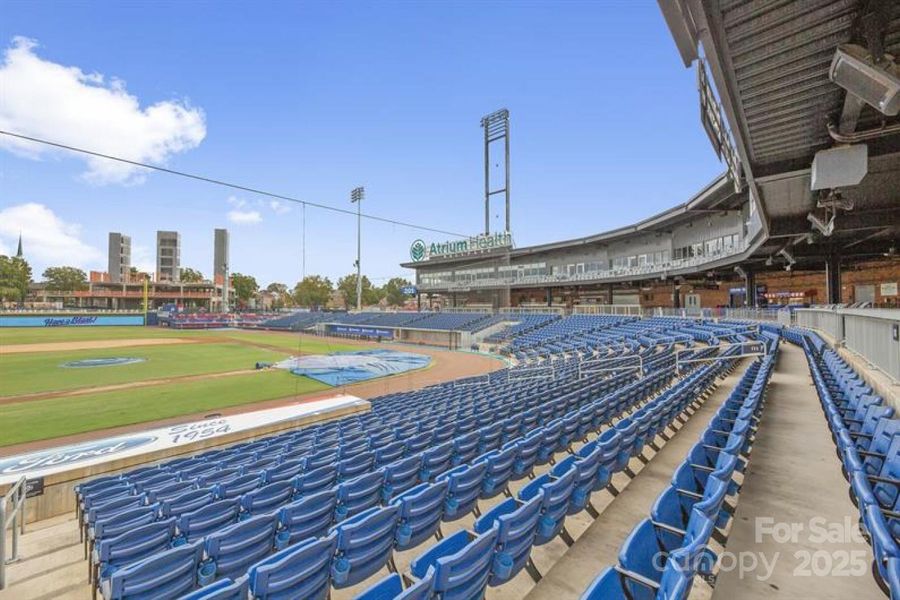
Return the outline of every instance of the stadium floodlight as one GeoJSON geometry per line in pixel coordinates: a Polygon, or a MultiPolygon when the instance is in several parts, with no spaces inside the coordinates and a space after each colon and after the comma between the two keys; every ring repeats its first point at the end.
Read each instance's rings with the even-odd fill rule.
{"type": "Polygon", "coordinates": [[[361,311],[362,297],[361,264],[361,203],[365,196],[365,188],[361,186],[351,190],[351,203],[357,204],[357,243],[357,257],[355,265],[357,270],[356,292],[357,302],[356,300],[357,311],[361,311]]]}
{"type": "Polygon", "coordinates": [[[854,44],[841,44],[837,48],[829,69],[829,79],[833,82],[859,98],[885,115],[892,116],[900,114],[900,77],[896,66],[890,58],[876,62],[869,51],[864,47],[854,44]]]}

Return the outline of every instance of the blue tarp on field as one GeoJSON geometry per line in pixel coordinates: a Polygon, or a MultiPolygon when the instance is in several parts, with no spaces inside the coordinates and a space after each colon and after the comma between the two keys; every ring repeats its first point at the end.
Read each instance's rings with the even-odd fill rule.
{"type": "Polygon", "coordinates": [[[332,386],[340,386],[401,373],[425,367],[430,363],[431,358],[426,355],[388,350],[377,349],[361,351],[337,353],[329,355],[318,355],[295,357],[276,363],[274,367],[287,369],[297,375],[303,375],[332,386]]]}

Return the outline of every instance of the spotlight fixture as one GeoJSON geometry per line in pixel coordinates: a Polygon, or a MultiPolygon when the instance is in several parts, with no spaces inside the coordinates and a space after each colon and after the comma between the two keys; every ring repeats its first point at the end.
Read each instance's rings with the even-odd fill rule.
{"type": "Polygon", "coordinates": [[[741,278],[746,278],[747,274],[745,270],[740,266],[736,266],[735,265],[734,270],[741,278]]]}
{"type": "Polygon", "coordinates": [[[852,94],[858,97],[884,115],[893,116],[900,112],[900,75],[892,57],[885,55],[884,59],[876,63],[870,52],[864,47],[854,44],[841,44],[837,48],[829,69],[829,79],[852,94]]]}

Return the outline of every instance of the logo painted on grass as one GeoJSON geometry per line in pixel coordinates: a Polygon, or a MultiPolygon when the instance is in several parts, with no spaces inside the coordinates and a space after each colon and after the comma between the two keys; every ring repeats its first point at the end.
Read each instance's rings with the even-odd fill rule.
{"type": "Polygon", "coordinates": [[[420,239],[416,239],[412,244],[410,248],[410,255],[412,260],[416,262],[423,261],[426,257],[427,248],[424,241],[420,239]]]}
{"type": "Polygon", "coordinates": [[[125,365],[143,362],[147,359],[134,357],[109,357],[105,358],[86,359],[66,362],[59,366],[66,368],[86,368],[125,365]]]}
{"type": "Polygon", "coordinates": [[[149,444],[157,440],[157,436],[134,436],[136,437],[114,439],[57,450],[36,453],[5,460],[0,460],[0,475],[18,474],[56,466],[74,464],[99,457],[118,454],[131,449],[149,444]]]}

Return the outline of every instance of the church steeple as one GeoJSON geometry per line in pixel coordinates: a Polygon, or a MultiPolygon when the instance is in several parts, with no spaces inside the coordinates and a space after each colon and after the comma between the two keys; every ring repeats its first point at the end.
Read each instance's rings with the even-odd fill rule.
{"type": "Polygon", "coordinates": [[[18,243],[16,258],[23,258],[23,253],[22,236],[21,231],[19,236],[18,243]]]}

